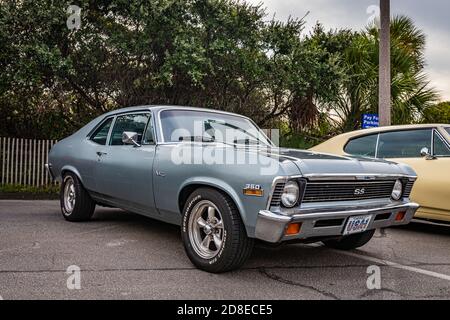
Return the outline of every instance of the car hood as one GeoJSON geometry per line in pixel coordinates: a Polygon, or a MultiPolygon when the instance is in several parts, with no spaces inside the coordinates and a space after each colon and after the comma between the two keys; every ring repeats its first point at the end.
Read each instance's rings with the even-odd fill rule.
{"type": "Polygon", "coordinates": [[[317,174],[334,175],[351,174],[386,175],[384,174],[402,175],[407,174],[414,175],[414,173],[410,168],[406,168],[394,162],[376,159],[350,156],[350,157],[327,154],[295,149],[277,148],[273,148],[269,150],[259,151],[264,155],[269,157],[276,158],[280,161],[293,161],[302,175],[317,174]]]}

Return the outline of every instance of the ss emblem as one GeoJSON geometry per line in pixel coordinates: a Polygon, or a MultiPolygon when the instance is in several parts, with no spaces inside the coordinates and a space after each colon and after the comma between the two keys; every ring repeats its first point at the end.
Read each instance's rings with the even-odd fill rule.
{"type": "Polygon", "coordinates": [[[364,195],[365,191],[365,188],[358,188],[354,190],[354,195],[364,195]]]}

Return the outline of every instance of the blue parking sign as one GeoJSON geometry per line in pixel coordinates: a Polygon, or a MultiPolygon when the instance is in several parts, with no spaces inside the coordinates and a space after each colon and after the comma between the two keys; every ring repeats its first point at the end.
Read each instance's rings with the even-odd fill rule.
{"type": "Polygon", "coordinates": [[[379,118],[378,114],[363,114],[362,119],[362,129],[372,128],[377,127],[379,127],[379,118]]]}

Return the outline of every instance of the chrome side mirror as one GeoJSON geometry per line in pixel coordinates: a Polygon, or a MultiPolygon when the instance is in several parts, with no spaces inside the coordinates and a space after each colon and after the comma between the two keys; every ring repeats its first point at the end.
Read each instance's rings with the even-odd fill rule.
{"type": "Polygon", "coordinates": [[[423,157],[430,156],[430,153],[428,148],[427,147],[423,147],[420,152],[421,156],[423,157]]]}
{"type": "Polygon", "coordinates": [[[423,158],[424,156],[426,160],[430,160],[435,159],[431,154],[428,148],[427,147],[423,147],[420,152],[420,153],[423,158]]]}
{"type": "Polygon", "coordinates": [[[125,131],[122,135],[122,142],[127,145],[133,145],[137,147],[140,147],[140,144],[136,141],[138,141],[138,133],[134,132],[129,132],[125,131]]]}

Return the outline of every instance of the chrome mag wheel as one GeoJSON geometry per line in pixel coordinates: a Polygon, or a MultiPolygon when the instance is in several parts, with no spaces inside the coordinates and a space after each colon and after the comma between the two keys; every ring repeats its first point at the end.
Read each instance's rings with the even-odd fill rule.
{"type": "Polygon", "coordinates": [[[64,189],[63,198],[64,208],[66,212],[66,215],[70,215],[74,209],[76,200],[76,196],[74,180],[71,176],[67,176],[64,181],[64,189]]]}
{"type": "Polygon", "coordinates": [[[208,200],[202,200],[195,205],[189,218],[188,227],[188,231],[189,239],[195,252],[201,257],[205,259],[213,259],[219,252],[223,245],[224,230],[222,216],[216,205],[208,200]]]}

